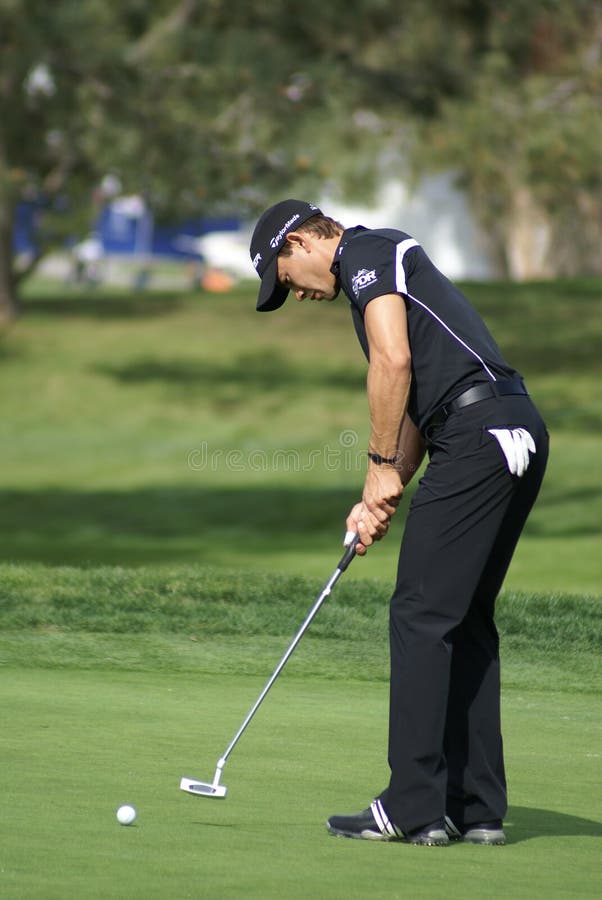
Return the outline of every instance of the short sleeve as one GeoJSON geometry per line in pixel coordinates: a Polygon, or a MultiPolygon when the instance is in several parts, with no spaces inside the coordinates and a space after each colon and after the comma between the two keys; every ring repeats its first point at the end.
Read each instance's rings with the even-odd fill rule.
{"type": "Polygon", "coordinates": [[[352,304],[363,313],[367,305],[372,299],[390,293],[399,292],[396,283],[396,246],[394,241],[367,231],[355,237],[346,247],[341,263],[340,276],[342,288],[352,304]]]}

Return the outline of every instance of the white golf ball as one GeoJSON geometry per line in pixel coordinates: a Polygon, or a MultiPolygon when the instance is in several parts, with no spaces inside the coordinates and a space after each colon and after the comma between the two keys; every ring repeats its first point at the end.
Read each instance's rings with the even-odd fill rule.
{"type": "Polygon", "coordinates": [[[135,821],[137,814],[135,808],[130,805],[123,805],[118,808],[116,815],[118,822],[123,825],[131,825],[135,821]]]}

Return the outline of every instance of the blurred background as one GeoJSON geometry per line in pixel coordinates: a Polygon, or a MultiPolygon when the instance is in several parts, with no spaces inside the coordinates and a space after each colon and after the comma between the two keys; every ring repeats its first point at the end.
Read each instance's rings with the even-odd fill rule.
{"type": "MultiPolygon", "coordinates": [[[[291,195],[311,200],[346,224],[396,226],[416,236],[446,275],[460,280],[509,358],[525,376],[552,429],[553,452],[548,481],[508,580],[515,588],[599,592],[601,575],[600,365],[602,258],[602,7],[594,0],[507,0],[425,0],[304,3],[302,10],[261,0],[156,0],[11,0],[0,5],[0,336],[2,559],[11,563],[161,565],[200,563],[317,573],[331,566],[348,507],[361,489],[367,426],[363,363],[342,301],[323,308],[287,304],[275,317],[254,315],[255,277],[246,250],[254,219],[267,204],[291,195]]],[[[392,536],[361,565],[369,576],[392,578],[398,540],[392,536]]]]}
{"type": "Polygon", "coordinates": [[[452,277],[546,278],[602,272],[601,70],[602,12],[598,0],[507,0],[407,0],[401,5],[376,0],[323,4],[310,0],[297,15],[284,4],[146,0],[59,0],[51,5],[33,0],[4,3],[0,12],[1,206],[0,304],[6,319],[17,302],[11,282],[27,273],[52,251],[71,249],[72,278],[114,279],[113,256],[137,257],[134,285],[144,287],[158,258],[188,260],[190,278],[205,260],[250,276],[245,240],[204,240],[207,234],[244,232],[258,211],[285,193],[312,198],[351,221],[359,216],[368,223],[397,220],[418,236],[452,277]]]}

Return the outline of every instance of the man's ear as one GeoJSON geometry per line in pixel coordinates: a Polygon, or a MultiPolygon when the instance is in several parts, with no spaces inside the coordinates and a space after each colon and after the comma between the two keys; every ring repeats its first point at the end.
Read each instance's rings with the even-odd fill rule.
{"type": "Polygon", "coordinates": [[[293,250],[298,249],[304,249],[308,252],[310,252],[310,244],[306,233],[293,231],[288,233],[286,236],[286,240],[291,246],[293,250]]]}

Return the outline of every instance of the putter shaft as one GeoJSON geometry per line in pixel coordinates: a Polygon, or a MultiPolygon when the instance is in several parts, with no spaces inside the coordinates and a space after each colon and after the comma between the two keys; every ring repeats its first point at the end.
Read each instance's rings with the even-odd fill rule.
{"type": "MultiPolygon", "coordinates": [[[[226,789],[220,782],[223,769],[230,754],[249,724],[311,623],[322,605],[331,592],[334,586],[355,556],[356,548],[359,538],[359,534],[353,534],[337,567],[324,586],[321,592],[276,668],[240,727],[222,756],[218,761],[213,781],[211,785],[201,782],[196,783],[201,788],[212,788],[214,792],[197,789],[196,793],[202,795],[225,796],[226,789]]],[[[182,789],[195,794],[194,783],[187,779],[182,779],[180,785],[182,789]]]]}

